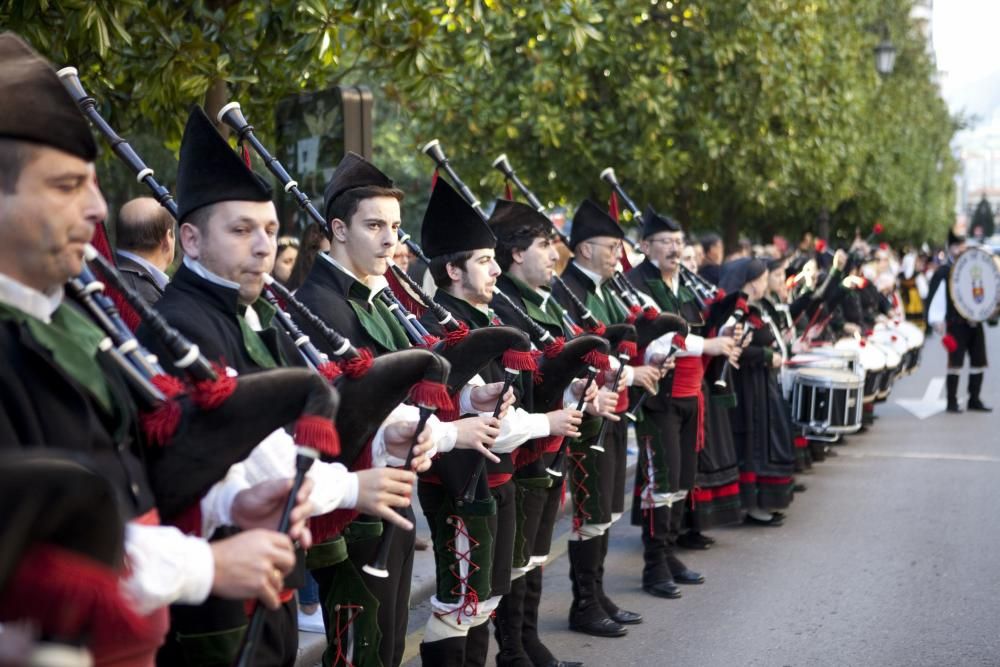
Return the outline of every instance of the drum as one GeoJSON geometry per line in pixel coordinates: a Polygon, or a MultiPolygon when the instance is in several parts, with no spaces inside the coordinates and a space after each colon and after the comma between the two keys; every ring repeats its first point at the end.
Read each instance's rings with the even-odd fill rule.
{"type": "Polygon", "coordinates": [[[901,356],[900,375],[907,375],[913,371],[918,364],[920,351],[923,341],[923,335],[916,326],[906,322],[883,322],[876,325],[873,332],[872,337],[876,342],[893,348],[901,356]]]}
{"type": "Polygon", "coordinates": [[[792,391],[795,377],[802,368],[823,368],[841,370],[847,370],[846,362],[840,357],[835,355],[814,354],[812,349],[808,352],[794,355],[783,364],[779,378],[779,382],[781,386],[783,395],[786,400],[791,400],[792,391]]]}
{"type": "Polygon", "coordinates": [[[971,322],[981,322],[994,318],[1000,309],[1000,269],[995,257],[985,248],[971,247],[964,251],[956,258],[948,276],[948,286],[952,304],[958,315],[971,322]]]}
{"type": "Polygon", "coordinates": [[[845,338],[836,342],[834,349],[853,351],[858,355],[860,366],[864,373],[863,379],[864,385],[863,394],[865,403],[873,403],[877,398],[878,392],[883,380],[883,376],[887,373],[885,356],[879,348],[853,338],[845,338]]]}
{"type": "Polygon", "coordinates": [[[901,371],[902,357],[900,353],[896,351],[895,347],[891,345],[882,343],[873,337],[869,337],[866,347],[872,347],[878,349],[885,356],[885,369],[880,378],[876,400],[879,402],[885,401],[888,397],[895,380],[899,377],[901,371]]]}
{"type": "Polygon", "coordinates": [[[795,376],[791,402],[793,423],[809,432],[821,435],[855,433],[862,427],[863,385],[857,374],[845,369],[801,368],[795,376]]]}
{"type": "Polygon", "coordinates": [[[920,364],[922,350],[925,340],[925,335],[922,329],[914,323],[904,320],[895,323],[899,332],[906,336],[910,344],[910,365],[909,372],[913,372],[920,364]]]}

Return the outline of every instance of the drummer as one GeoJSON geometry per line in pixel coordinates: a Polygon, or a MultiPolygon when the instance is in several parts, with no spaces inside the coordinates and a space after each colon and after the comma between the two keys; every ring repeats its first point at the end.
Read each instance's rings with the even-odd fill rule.
{"type": "Polygon", "coordinates": [[[942,342],[948,350],[947,381],[947,411],[951,413],[962,413],[957,397],[959,380],[966,354],[970,361],[967,408],[972,411],[991,412],[992,408],[983,403],[980,396],[987,360],[984,330],[981,322],[972,322],[962,317],[955,308],[948,280],[955,260],[966,248],[965,237],[949,229],[948,242],[948,262],[937,269],[932,278],[928,296],[929,304],[927,316],[929,326],[942,337],[942,342]]]}

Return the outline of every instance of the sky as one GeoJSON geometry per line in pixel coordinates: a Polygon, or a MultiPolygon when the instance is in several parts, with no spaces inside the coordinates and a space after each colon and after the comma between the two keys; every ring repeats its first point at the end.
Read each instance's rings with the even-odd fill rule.
{"type": "Polygon", "coordinates": [[[996,47],[1000,33],[1000,0],[934,0],[932,30],[934,46],[939,69],[942,73],[941,80],[943,93],[953,111],[958,111],[961,106],[968,103],[969,89],[974,88],[974,84],[1000,71],[1000,60],[996,47]]]}

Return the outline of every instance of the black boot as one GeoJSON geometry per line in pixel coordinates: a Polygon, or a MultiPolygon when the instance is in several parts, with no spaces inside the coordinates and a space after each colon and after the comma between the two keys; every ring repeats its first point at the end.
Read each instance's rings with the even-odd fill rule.
{"type": "Polygon", "coordinates": [[[494,619],[495,635],[499,648],[496,658],[497,667],[533,667],[533,663],[525,652],[522,642],[522,634],[526,586],[525,575],[511,581],[510,592],[504,595],[496,610],[494,619]]]}
{"type": "Polygon", "coordinates": [[[463,667],[465,660],[465,653],[466,637],[453,637],[428,643],[422,641],[420,648],[421,664],[425,667],[463,667]]]}
{"type": "Polygon", "coordinates": [[[984,404],[980,398],[980,394],[983,382],[984,375],[981,371],[976,373],[970,373],[968,382],[969,398],[967,408],[972,411],[987,412],[992,412],[992,408],[984,404]]]}
{"type": "MultiPolygon", "coordinates": [[[[946,377],[947,403],[947,412],[954,413],[961,413],[962,411],[959,406],[957,396],[959,381],[959,375],[950,373],[946,377]]],[[[970,378],[970,386],[971,384],[971,376],[970,378]]]]}
{"type": "Polygon", "coordinates": [[[667,546],[665,557],[667,566],[676,584],[699,584],[704,583],[704,577],[700,574],[689,569],[675,555],[677,542],[683,522],[684,514],[686,510],[686,503],[682,502],[673,505],[670,509],[670,530],[667,537],[667,546]]]}
{"type": "Polygon", "coordinates": [[[466,667],[485,667],[490,642],[489,619],[470,629],[467,637],[465,649],[465,663],[466,667]]]}
{"type": "Polygon", "coordinates": [[[601,551],[601,539],[594,538],[585,540],[570,540],[568,550],[571,566],[570,573],[574,597],[569,616],[569,626],[571,630],[598,637],[620,637],[627,634],[627,629],[610,618],[601,605],[597,597],[596,582],[597,572],[601,551]]]}
{"type": "Polygon", "coordinates": [[[674,581],[666,562],[668,547],[669,515],[670,507],[657,507],[650,510],[644,510],[642,518],[642,533],[644,564],[642,579],[642,586],[644,591],[654,596],[668,598],[681,598],[681,592],[674,581]]]}
{"type": "Polygon", "coordinates": [[[611,619],[622,625],[638,624],[642,622],[642,616],[638,613],[620,609],[614,602],[609,599],[604,590],[603,583],[605,564],[609,546],[609,532],[604,532],[601,537],[596,539],[600,539],[602,543],[600,563],[598,567],[596,582],[597,594],[598,599],[602,607],[611,619]]]}

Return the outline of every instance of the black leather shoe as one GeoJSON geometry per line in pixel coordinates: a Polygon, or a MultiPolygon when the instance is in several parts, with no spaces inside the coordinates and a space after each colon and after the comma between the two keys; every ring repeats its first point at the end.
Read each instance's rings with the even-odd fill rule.
{"type": "Polygon", "coordinates": [[[606,637],[610,638],[626,636],[628,630],[620,624],[609,618],[603,618],[596,621],[576,623],[570,623],[570,630],[597,637],[606,637]]]}
{"type": "Polygon", "coordinates": [[[975,399],[970,399],[967,404],[967,409],[971,411],[984,412],[992,412],[993,408],[983,404],[981,400],[975,399]]]}
{"type": "Polygon", "coordinates": [[[772,515],[771,520],[764,520],[758,519],[748,514],[744,520],[744,524],[755,526],[766,526],[775,527],[783,525],[783,518],[779,518],[772,515]]]}
{"type": "Polygon", "coordinates": [[[946,408],[946,412],[951,413],[958,414],[963,412],[960,406],[956,403],[955,404],[949,403],[946,408]]]}
{"type": "Polygon", "coordinates": [[[796,483],[793,487],[793,491],[800,493],[804,492],[808,489],[807,485],[806,485],[802,483],[796,483]]]}
{"type": "Polygon", "coordinates": [[[689,569],[685,569],[679,573],[672,573],[675,583],[680,584],[692,585],[703,584],[705,580],[704,576],[699,573],[689,569]]]}
{"type": "Polygon", "coordinates": [[[682,594],[675,582],[669,580],[656,583],[643,585],[643,590],[647,593],[656,597],[675,599],[682,597],[682,594]]]}
{"type": "Polygon", "coordinates": [[[610,618],[614,621],[622,625],[633,625],[642,623],[643,619],[642,614],[621,609],[619,609],[613,613],[609,614],[610,618]]]}
{"type": "Polygon", "coordinates": [[[709,541],[711,539],[697,533],[686,533],[679,536],[676,541],[677,546],[685,549],[694,550],[705,550],[709,549],[714,541],[709,541]]]}
{"type": "Polygon", "coordinates": [[[780,521],[784,521],[787,515],[783,512],[775,510],[771,512],[772,518],[780,521]]]}

